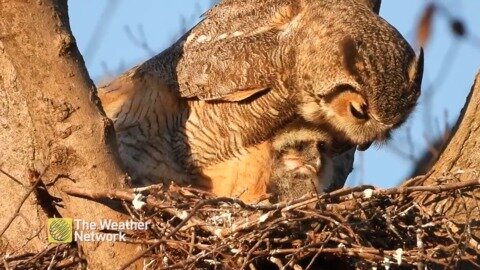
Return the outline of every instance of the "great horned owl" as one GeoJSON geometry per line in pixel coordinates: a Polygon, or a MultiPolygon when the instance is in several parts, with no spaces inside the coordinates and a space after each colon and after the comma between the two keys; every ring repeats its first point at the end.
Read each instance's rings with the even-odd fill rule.
{"type": "Polygon", "coordinates": [[[402,124],[413,109],[419,95],[423,66],[422,54],[418,58],[403,37],[390,25],[361,3],[351,0],[224,0],[204,14],[203,20],[165,51],[129,71],[111,83],[99,89],[99,95],[108,116],[114,121],[122,159],[136,179],[157,181],[159,178],[189,183],[193,179],[202,175],[206,167],[250,154],[248,148],[269,140],[277,131],[293,121],[302,120],[328,132],[335,140],[332,146],[359,145],[364,147],[376,140],[384,140],[392,129],[402,124]]]}
{"type": "Polygon", "coordinates": [[[273,156],[274,159],[272,177],[269,181],[267,191],[273,195],[272,201],[286,201],[298,198],[309,193],[323,193],[331,184],[333,176],[333,162],[329,152],[331,141],[330,136],[324,132],[312,126],[308,127],[303,125],[299,125],[294,123],[283,130],[279,131],[272,140],[273,156]]]}

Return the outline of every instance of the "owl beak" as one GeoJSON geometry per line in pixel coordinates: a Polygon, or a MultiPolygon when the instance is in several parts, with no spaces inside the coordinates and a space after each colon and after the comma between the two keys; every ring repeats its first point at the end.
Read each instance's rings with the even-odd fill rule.
{"type": "Polygon", "coordinates": [[[370,142],[360,145],[357,146],[357,150],[361,151],[365,151],[366,150],[371,146],[372,142],[370,142]]]}

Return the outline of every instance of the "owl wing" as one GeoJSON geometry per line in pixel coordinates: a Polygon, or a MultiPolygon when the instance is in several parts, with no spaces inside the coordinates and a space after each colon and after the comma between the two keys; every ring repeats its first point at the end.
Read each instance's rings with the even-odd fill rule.
{"type": "Polygon", "coordinates": [[[249,0],[245,1],[227,0],[215,6],[204,14],[203,20],[187,33],[176,43],[162,54],[141,66],[143,72],[165,76],[165,67],[172,65],[169,69],[168,83],[177,87],[180,97],[207,100],[240,101],[260,92],[266,91],[289,74],[282,74],[281,71],[289,69],[284,65],[292,65],[291,55],[286,46],[282,46],[282,34],[288,33],[288,28],[298,15],[300,8],[300,1],[270,0],[249,0]]]}
{"type": "Polygon", "coordinates": [[[177,93],[171,91],[163,77],[155,76],[151,74],[140,72],[139,67],[134,67],[107,84],[99,86],[97,93],[106,114],[113,122],[117,133],[124,131],[143,125],[152,130],[161,129],[168,121],[164,119],[165,117],[175,115],[181,116],[181,112],[185,109],[183,102],[179,102],[177,93]],[[163,121],[159,121],[159,116],[163,117],[163,121]]]}

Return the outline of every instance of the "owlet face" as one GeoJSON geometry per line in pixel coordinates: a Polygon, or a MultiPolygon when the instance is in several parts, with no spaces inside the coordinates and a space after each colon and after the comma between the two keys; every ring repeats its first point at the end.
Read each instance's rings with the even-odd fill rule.
{"type": "Polygon", "coordinates": [[[309,193],[321,193],[329,186],[332,177],[333,165],[332,161],[329,155],[329,139],[322,133],[314,130],[302,129],[289,129],[289,130],[281,132],[274,137],[273,142],[274,154],[273,175],[269,183],[269,193],[273,194],[277,201],[286,201],[298,198],[309,193]]]}

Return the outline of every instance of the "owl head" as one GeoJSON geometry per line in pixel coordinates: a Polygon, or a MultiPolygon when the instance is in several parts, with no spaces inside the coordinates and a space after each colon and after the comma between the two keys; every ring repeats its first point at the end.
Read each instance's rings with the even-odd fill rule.
{"type": "Polygon", "coordinates": [[[268,192],[272,194],[272,202],[283,201],[287,201],[298,198],[307,194],[323,193],[326,188],[330,186],[331,181],[333,174],[333,164],[329,152],[330,137],[324,132],[314,128],[309,128],[307,123],[295,123],[278,132],[274,137],[272,145],[274,161],[273,164],[273,173],[267,188],[268,192]]]}
{"type": "Polygon", "coordinates": [[[280,181],[291,186],[295,185],[304,187],[302,192],[306,192],[316,190],[323,193],[324,188],[328,187],[332,178],[333,166],[330,150],[331,138],[326,132],[309,125],[308,123],[294,122],[278,132],[274,137],[272,143],[274,162],[274,178],[273,183],[280,181]],[[311,187],[306,190],[305,187],[311,187]]]}
{"type": "Polygon", "coordinates": [[[420,95],[423,70],[423,51],[418,56],[397,30],[367,8],[361,5],[355,8],[346,6],[346,1],[324,4],[331,1],[317,1],[320,3],[304,14],[301,22],[309,25],[298,26],[296,83],[299,90],[299,114],[307,121],[323,125],[341,141],[361,146],[360,149],[367,147],[374,141],[385,141],[393,129],[404,123],[414,108],[420,95]]]}

